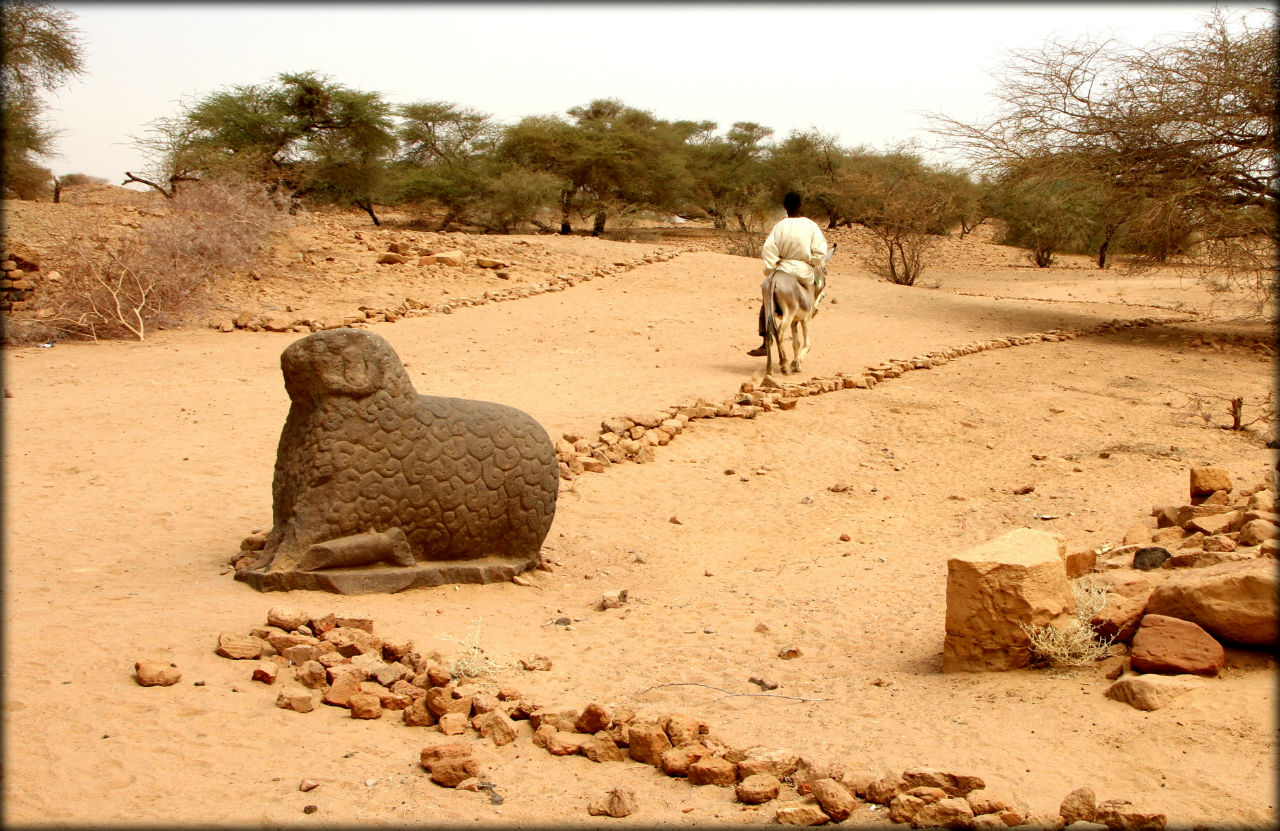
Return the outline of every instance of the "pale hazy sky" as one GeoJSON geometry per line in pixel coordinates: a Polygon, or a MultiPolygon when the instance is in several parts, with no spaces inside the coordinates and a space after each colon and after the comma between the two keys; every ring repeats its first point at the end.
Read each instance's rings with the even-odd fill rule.
{"type": "MultiPolygon", "coordinates": [[[[352,89],[381,92],[393,105],[427,100],[448,101],[488,113],[504,124],[532,114],[559,114],[597,98],[615,98],[666,119],[714,120],[724,128],[736,121],[753,121],[775,129],[775,137],[814,127],[837,136],[842,144],[881,148],[911,138],[931,143],[921,111],[942,112],[968,121],[991,109],[992,71],[1009,49],[1039,47],[1047,38],[1110,37],[1137,46],[1195,31],[1214,6],[1213,2],[1071,3],[421,3],[54,3],[74,14],[86,51],[86,74],[47,98],[49,123],[62,131],[51,166],[56,174],[80,172],[121,183],[125,170],[138,171],[144,164],[133,142],[155,118],[177,115],[180,104],[233,85],[269,82],[277,73],[315,70],[352,89]]],[[[1222,5],[1235,12],[1262,7],[1250,3],[1222,5]]]]}

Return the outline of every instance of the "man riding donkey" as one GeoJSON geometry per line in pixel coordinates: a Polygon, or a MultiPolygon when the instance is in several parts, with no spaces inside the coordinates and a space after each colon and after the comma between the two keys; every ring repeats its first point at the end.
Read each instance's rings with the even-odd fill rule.
{"type": "MultiPolygon", "coordinates": [[[[801,214],[802,196],[793,190],[783,197],[783,206],[787,215],[773,227],[762,248],[762,258],[766,277],[773,275],[775,271],[785,272],[795,278],[802,288],[811,293],[814,308],[825,287],[825,280],[822,267],[827,259],[827,243],[818,225],[801,214]]],[[[762,303],[759,314],[758,331],[764,341],[760,347],[750,350],[748,354],[756,357],[769,355],[766,323],[766,303],[762,303]]]]}

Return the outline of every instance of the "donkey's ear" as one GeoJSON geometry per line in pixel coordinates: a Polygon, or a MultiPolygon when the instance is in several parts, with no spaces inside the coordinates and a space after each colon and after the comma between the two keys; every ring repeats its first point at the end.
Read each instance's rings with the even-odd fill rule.
{"type": "Polygon", "coordinates": [[[824,258],[823,263],[824,267],[828,263],[834,254],[839,243],[833,243],[824,258]]]}

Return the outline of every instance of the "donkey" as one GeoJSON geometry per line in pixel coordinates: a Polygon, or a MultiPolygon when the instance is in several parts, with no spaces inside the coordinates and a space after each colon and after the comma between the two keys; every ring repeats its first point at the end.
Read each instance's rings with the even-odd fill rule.
{"type": "Polygon", "coordinates": [[[798,372],[810,346],[808,321],[817,314],[817,305],[825,294],[825,276],[826,266],[838,245],[832,244],[821,264],[814,267],[815,277],[812,287],[805,286],[789,273],[775,270],[764,281],[761,287],[766,319],[765,323],[766,375],[771,375],[773,363],[773,348],[776,347],[781,373],[798,372]],[[794,356],[789,366],[783,350],[782,338],[789,329],[794,356]]]}

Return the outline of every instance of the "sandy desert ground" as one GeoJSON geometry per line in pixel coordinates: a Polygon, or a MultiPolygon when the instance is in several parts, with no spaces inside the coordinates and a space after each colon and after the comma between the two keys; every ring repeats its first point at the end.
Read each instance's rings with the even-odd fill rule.
{"type": "MultiPolygon", "coordinates": [[[[262,594],[233,579],[229,561],[249,532],[270,527],[274,452],[288,407],[278,356],[300,334],[186,328],[161,331],[144,341],[4,349],[4,815],[10,825],[202,824],[264,827],[358,825],[734,825],[772,822],[778,805],[742,806],[729,788],[692,786],[645,765],[553,756],[531,744],[528,729],[503,748],[471,734],[491,793],[450,790],[428,781],[418,751],[446,737],[389,715],[367,722],[329,705],[303,715],[274,707],[277,689],[250,679],[252,664],[215,655],[218,633],[261,627],[273,605],[373,618],[376,632],[451,658],[475,643],[500,666],[493,677],[543,706],[580,709],[590,703],[698,717],[731,747],[763,746],[878,773],[922,765],[976,775],[1048,817],[1077,786],[1165,813],[1171,826],[1258,826],[1276,819],[1276,662],[1270,653],[1230,649],[1223,674],[1162,709],[1145,713],[1103,696],[1109,683],[1097,668],[944,675],[941,671],[947,558],[1019,526],[1061,532],[1073,551],[1116,542],[1155,505],[1185,501],[1190,467],[1224,466],[1241,486],[1271,483],[1277,465],[1271,430],[1227,431],[1226,398],[1244,396],[1247,416],[1261,414],[1275,381],[1275,359],[1248,345],[1274,335],[1175,270],[1133,277],[1070,257],[1051,270],[1033,269],[1017,251],[977,240],[946,240],[921,287],[898,287],[873,278],[859,260],[857,236],[843,230],[802,381],[993,338],[1153,317],[1158,324],[976,353],[875,385],[803,397],[794,410],[695,421],[648,464],[623,463],[563,483],[544,553],[551,570],[530,572],[532,585],[460,585],[388,595],[262,594]],[[639,809],[623,820],[588,816],[587,803],[617,784],[635,788],[639,809]],[[142,688],[133,677],[135,660],[171,660],[183,673],[176,686],[142,688]],[[550,658],[550,671],[521,671],[515,662],[536,654],[550,658]],[[622,608],[598,610],[603,592],[627,589],[622,608]],[[751,677],[778,683],[766,693],[751,677]]],[[[759,263],[688,240],[444,236],[338,215],[298,219],[289,248],[260,277],[230,276],[211,321],[248,311],[297,317],[347,314],[419,297],[426,304],[534,285],[555,273],[590,277],[562,290],[371,325],[399,352],[419,392],[503,402],[531,413],[552,434],[598,435],[602,418],[736,396],[743,381],[760,380],[764,360],[752,358],[759,263]],[[484,269],[375,265],[375,256],[394,240],[492,254],[513,263],[505,280],[484,269]]],[[[9,234],[34,246],[75,224],[88,206],[7,205],[9,234]]],[[[862,803],[845,824],[880,825],[885,813],[862,803]]]]}

